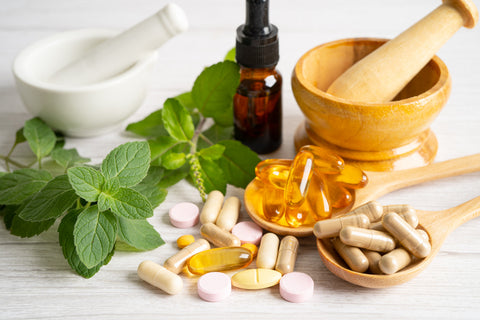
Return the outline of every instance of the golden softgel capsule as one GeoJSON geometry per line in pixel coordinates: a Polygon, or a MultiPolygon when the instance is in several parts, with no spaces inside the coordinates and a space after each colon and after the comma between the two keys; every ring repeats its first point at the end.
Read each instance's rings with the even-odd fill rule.
{"type": "Polygon", "coordinates": [[[234,270],[246,267],[252,262],[252,254],[249,249],[242,247],[224,247],[222,248],[216,248],[203,251],[191,257],[187,262],[187,266],[189,271],[194,274],[201,275],[211,272],[220,272],[234,270]]]}

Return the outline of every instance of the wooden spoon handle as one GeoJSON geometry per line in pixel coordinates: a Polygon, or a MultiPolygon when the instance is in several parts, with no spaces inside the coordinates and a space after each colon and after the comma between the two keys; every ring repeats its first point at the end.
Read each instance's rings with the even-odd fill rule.
{"type": "Polygon", "coordinates": [[[406,187],[437,179],[460,175],[473,172],[480,171],[480,154],[476,154],[464,157],[431,164],[427,166],[416,168],[391,172],[385,174],[383,183],[385,187],[383,194],[406,187]]]}

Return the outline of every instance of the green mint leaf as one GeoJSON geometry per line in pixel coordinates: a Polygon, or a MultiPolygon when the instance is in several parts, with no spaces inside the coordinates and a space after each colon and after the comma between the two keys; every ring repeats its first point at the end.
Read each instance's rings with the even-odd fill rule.
{"type": "Polygon", "coordinates": [[[99,207],[102,211],[108,208],[115,214],[128,219],[144,219],[153,216],[153,210],[151,205],[147,198],[137,191],[129,188],[120,188],[118,192],[112,195],[103,193],[99,196],[99,207]]]}
{"type": "Polygon", "coordinates": [[[216,123],[223,126],[231,126],[233,122],[233,97],[239,84],[239,66],[235,63],[231,61],[224,61],[211,66],[205,69],[197,78],[192,89],[192,96],[200,113],[207,117],[213,118],[216,123]]]}
{"type": "Polygon", "coordinates": [[[49,154],[53,149],[56,143],[56,138],[55,134],[52,129],[47,126],[43,121],[38,118],[34,118],[25,122],[25,125],[23,130],[23,134],[27,141],[31,149],[39,160],[43,158],[49,154]]]}
{"type": "Polygon", "coordinates": [[[167,188],[174,185],[188,176],[190,168],[187,164],[178,169],[166,171],[163,176],[162,179],[157,185],[160,188],[167,188]]]}
{"type": "Polygon", "coordinates": [[[145,140],[140,142],[128,142],[112,150],[106,157],[102,163],[101,170],[104,176],[108,180],[114,178],[118,178],[120,186],[127,187],[136,185],[146,177],[150,163],[150,149],[148,144],[145,140]]]}
{"type": "Polygon", "coordinates": [[[228,51],[224,58],[225,61],[231,61],[235,62],[236,60],[236,49],[234,46],[232,49],[228,51]]]}
{"type": "Polygon", "coordinates": [[[139,249],[138,249],[128,244],[121,240],[117,239],[116,243],[115,244],[115,250],[119,251],[128,252],[139,252],[144,251],[139,249]]]}
{"type": "Polygon", "coordinates": [[[112,179],[105,181],[105,183],[103,187],[103,192],[105,192],[109,194],[114,194],[118,192],[120,188],[120,184],[118,178],[112,178],[112,179]]]}
{"type": "Polygon", "coordinates": [[[0,172],[0,178],[9,173],[6,172],[0,172]]]}
{"type": "Polygon", "coordinates": [[[173,98],[175,99],[181,103],[189,112],[193,112],[195,110],[196,106],[193,100],[191,92],[185,92],[173,98]]]}
{"type": "Polygon", "coordinates": [[[150,225],[148,221],[144,220],[131,220],[118,217],[118,234],[121,240],[122,240],[129,245],[134,247],[140,250],[151,250],[157,248],[165,243],[158,232],[150,225]]]}
{"type": "Polygon", "coordinates": [[[15,235],[23,238],[27,238],[35,236],[49,229],[54,223],[56,219],[55,218],[37,222],[33,222],[24,220],[17,215],[15,215],[11,222],[10,231],[12,235],[15,235]]]}
{"type": "Polygon", "coordinates": [[[126,129],[126,130],[134,133],[141,136],[146,137],[153,137],[164,136],[168,135],[168,133],[163,125],[162,116],[163,110],[161,109],[152,113],[144,119],[138,122],[129,124],[126,129]]]}
{"type": "Polygon", "coordinates": [[[77,195],[89,202],[96,202],[100,193],[101,193],[105,182],[102,174],[98,171],[90,167],[74,167],[67,170],[68,179],[72,187],[75,191],[77,195]]]}
{"type": "Polygon", "coordinates": [[[69,209],[78,198],[75,191],[69,183],[67,175],[61,175],[48,182],[45,186],[28,201],[23,209],[19,213],[20,217],[25,220],[35,222],[58,218],[60,216],[68,209],[69,209]]]}
{"type": "Polygon", "coordinates": [[[238,141],[227,140],[218,143],[226,147],[222,156],[218,161],[220,167],[223,172],[228,183],[241,188],[245,188],[251,180],[255,179],[255,167],[261,160],[255,152],[238,141]]]}
{"type": "Polygon", "coordinates": [[[187,141],[192,139],[195,130],[192,119],[189,113],[185,107],[177,100],[172,98],[166,100],[163,107],[163,121],[165,128],[168,132],[170,136],[177,140],[182,141],[187,141]]]}
{"type": "Polygon", "coordinates": [[[233,126],[225,127],[214,124],[208,129],[201,134],[197,145],[199,149],[205,148],[220,141],[227,140],[233,140],[233,126]]]}
{"type": "Polygon", "coordinates": [[[56,136],[56,142],[53,150],[60,149],[62,149],[64,147],[65,143],[65,139],[64,135],[60,132],[54,132],[56,136]]]}
{"type": "Polygon", "coordinates": [[[4,220],[4,223],[7,230],[10,230],[13,220],[13,219],[16,215],[16,212],[19,206],[15,205],[10,205],[6,206],[2,206],[2,207],[0,210],[0,216],[3,216],[4,220]]]}
{"type": "Polygon", "coordinates": [[[110,211],[99,211],[96,205],[86,209],[79,214],[75,223],[73,232],[75,248],[81,262],[88,268],[92,268],[99,264],[106,259],[114,247],[117,231],[117,222],[115,217],[110,211]]]}
{"type": "Polygon", "coordinates": [[[14,145],[17,145],[26,141],[26,139],[23,133],[23,127],[16,131],[16,136],[15,140],[14,145]]]}
{"type": "Polygon", "coordinates": [[[158,206],[165,200],[167,193],[168,193],[166,189],[162,188],[161,188],[156,185],[144,184],[143,182],[133,187],[132,188],[142,194],[148,200],[152,207],[152,208],[156,208],[158,206]]]}
{"type": "Polygon", "coordinates": [[[225,149],[225,146],[217,144],[216,144],[206,148],[202,149],[197,152],[198,156],[199,156],[207,160],[215,160],[219,159],[222,155],[225,149]]]}
{"type": "Polygon", "coordinates": [[[170,170],[174,170],[179,168],[183,166],[186,162],[186,155],[183,153],[173,153],[173,152],[165,155],[162,159],[162,166],[167,169],[170,170]]]}
{"type": "Polygon", "coordinates": [[[162,157],[166,154],[171,151],[177,146],[183,144],[182,142],[179,142],[173,138],[169,136],[163,136],[153,140],[148,140],[148,142],[151,152],[151,162],[161,162],[162,157]]]}
{"type": "MultiPolygon", "coordinates": [[[[204,181],[204,186],[207,193],[208,193],[214,190],[218,190],[225,194],[226,190],[227,181],[221,169],[214,161],[205,159],[199,158],[199,162],[201,166],[201,170],[200,170],[202,177],[204,181]]],[[[191,172],[192,179],[194,178],[191,172]]]]}
{"type": "Polygon", "coordinates": [[[29,197],[43,188],[52,178],[49,172],[42,170],[38,170],[26,168],[27,169],[18,169],[11,173],[8,173],[0,177],[0,204],[9,205],[21,203],[29,197]]]}
{"type": "Polygon", "coordinates": [[[82,157],[79,155],[77,150],[75,149],[67,149],[57,148],[53,150],[51,154],[51,158],[56,161],[59,165],[66,169],[67,169],[74,166],[78,164],[86,163],[90,161],[90,159],[82,157]]]}
{"type": "Polygon", "coordinates": [[[139,185],[145,184],[146,185],[155,185],[159,183],[162,179],[165,173],[165,169],[162,168],[158,166],[150,166],[146,177],[141,181],[139,185]]]}

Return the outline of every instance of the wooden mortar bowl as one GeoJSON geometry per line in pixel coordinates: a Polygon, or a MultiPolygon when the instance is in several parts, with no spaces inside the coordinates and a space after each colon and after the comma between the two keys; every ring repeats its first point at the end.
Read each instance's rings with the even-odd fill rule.
{"type": "Polygon", "coordinates": [[[314,144],[331,150],[350,162],[355,163],[365,170],[378,171],[401,169],[432,163],[437,150],[437,141],[429,127],[448,99],[451,87],[451,79],[446,66],[436,55],[398,95],[393,101],[386,103],[364,103],[346,100],[326,93],[331,83],[351,66],[387,41],[383,39],[367,38],[354,38],[334,41],[315,47],[303,55],[296,64],[292,76],[292,89],[297,102],[306,118],[305,123],[298,128],[295,137],[295,145],[297,149],[306,144],[314,144]]]}

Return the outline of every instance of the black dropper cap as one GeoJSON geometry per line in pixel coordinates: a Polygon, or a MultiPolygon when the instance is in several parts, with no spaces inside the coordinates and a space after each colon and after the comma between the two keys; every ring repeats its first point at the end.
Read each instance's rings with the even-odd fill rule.
{"type": "Polygon", "coordinates": [[[246,22],[237,28],[236,51],[236,61],[242,66],[249,68],[266,68],[273,67],[278,63],[279,59],[278,31],[277,27],[269,23],[268,6],[269,8],[269,0],[246,0],[246,22]]]}

